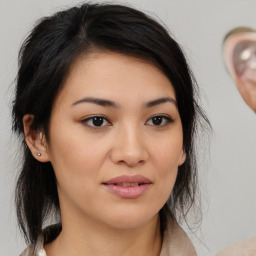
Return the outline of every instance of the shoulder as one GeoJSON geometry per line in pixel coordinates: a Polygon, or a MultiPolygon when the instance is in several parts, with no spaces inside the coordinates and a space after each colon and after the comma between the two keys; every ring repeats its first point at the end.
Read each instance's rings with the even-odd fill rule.
{"type": "Polygon", "coordinates": [[[232,244],[228,246],[219,252],[216,256],[229,256],[233,255],[242,256],[255,256],[256,254],[256,237],[253,238],[232,244]]]}
{"type": "Polygon", "coordinates": [[[19,255],[22,256],[47,256],[43,247],[44,241],[43,236],[39,236],[39,237],[35,245],[30,245],[19,255]]]}
{"type": "Polygon", "coordinates": [[[169,221],[169,222],[166,229],[164,233],[163,239],[162,250],[160,256],[178,255],[181,256],[196,256],[197,254],[195,249],[191,241],[186,233],[179,225],[176,221],[169,221]]]}
{"type": "Polygon", "coordinates": [[[62,227],[61,228],[61,223],[56,223],[45,228],[42,233],[38,238],[35,244],[36,245],[30,245],[24,250],[20,256],[47,256],[45,251],[44,248],[44,244],[52,241],[58,236],[61,231],[62,227]]]}
{"type": "Polygon", "coordinates": [[[21,256],[33,256],[35,251],[35,247],[32,245],[28,246],[20,255],[21,256]]]}

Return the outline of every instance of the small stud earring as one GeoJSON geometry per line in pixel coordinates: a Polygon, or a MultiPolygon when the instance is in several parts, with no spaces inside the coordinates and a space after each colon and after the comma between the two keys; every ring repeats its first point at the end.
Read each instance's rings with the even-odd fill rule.
{"type": "Polygon", "coordinates": [[[41,156],[41,153],[39,152],[38,151],[37,156],[41,156]]]}

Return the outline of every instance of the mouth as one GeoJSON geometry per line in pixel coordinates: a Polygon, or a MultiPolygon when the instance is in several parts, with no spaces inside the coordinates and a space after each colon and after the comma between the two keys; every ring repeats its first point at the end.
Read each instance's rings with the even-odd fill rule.
{"type": "Polygon", "coordinates": [[[134,175],[136,176],[120,176],[103,183],[102,183],[107,190],[112,193],[119,197],[126,199],[135,199],[141,196],[151,187],[152,183],[149,179],[143,176],[139,175],[134,175]]]}
{"type": "MultiPolygon", "coordinates": [[[[114,185],[124,187],[132,187],[139,186],[147,184],[150,184],[148,183],[113,183],[112,185],[114,185]]],[[[102,183],[105,185],[111,185],[112,184],[107,183],[102,183]]]]}

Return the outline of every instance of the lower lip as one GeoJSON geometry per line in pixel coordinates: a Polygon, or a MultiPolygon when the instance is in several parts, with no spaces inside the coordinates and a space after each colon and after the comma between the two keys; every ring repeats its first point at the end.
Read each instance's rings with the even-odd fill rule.
{"type": "Polygon", "coordinates": [[[104,184],[105,187],[111,192],[123,198],[128,199],[134,199],[139,197],[145,193],[150,187],[153,184],[145,184],[138,186],[134,186],[126,187],[113,184],[104,184]]]}

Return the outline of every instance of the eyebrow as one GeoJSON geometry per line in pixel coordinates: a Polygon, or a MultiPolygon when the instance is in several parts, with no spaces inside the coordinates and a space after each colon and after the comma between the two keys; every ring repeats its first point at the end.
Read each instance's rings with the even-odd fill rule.
{"type": "Polygon", "coordinates": [[[88,97],[84,97],[86,98],[83,98],[73,103],[72,106],[82,103],[91,103],[105,107],[121,108],[120,107],[117,103],[116,103],[112,101],[104,99],[88,97]]]}
{"type": "MultiPolygon", "coordinates": [[[[83,103],[92,103],[100,106],[107,107],[120,108],[120,105],[117,103],[116,102],[105,99],[89,97],[85,97],[85,98],[80,99],[72,104],[72,106],[74,106],[83,103]]],[[[177,103],[175,99],[168,97],[163,97],[165,98],[161,98],[150,101],[146,103],[144,107],[149,108],[153,107],[157,105],[162,104],[169,102],[174,104],[177,108],[177,103]]]]}
{"type": "Polygon", "coordinates": [[[150,107],[151,107],[161,104],[168,102],[169,102],[173,103],[177,108],[177,103],[175,99],[168,97],[163,97],[165,98],[160,98],[146,103],[145,106],[149,108],[150,107]]]}

